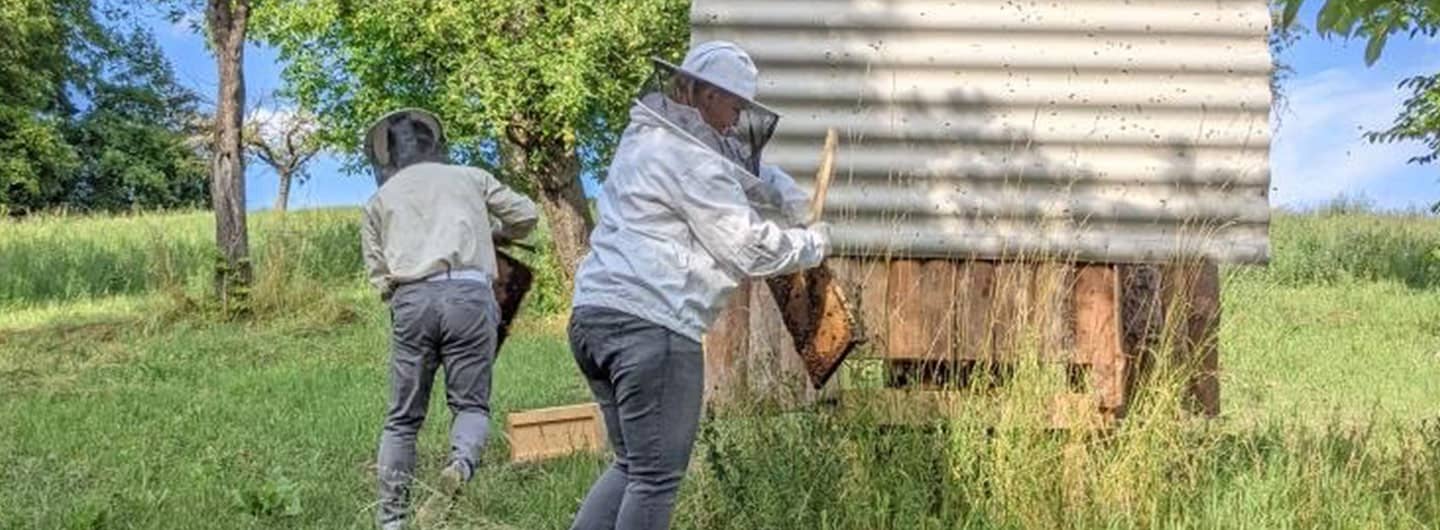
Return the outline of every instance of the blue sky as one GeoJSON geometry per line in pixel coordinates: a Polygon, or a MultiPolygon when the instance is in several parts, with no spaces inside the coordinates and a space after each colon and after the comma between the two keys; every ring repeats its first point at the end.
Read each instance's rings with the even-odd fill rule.
{"type": "MultiPolygon", "coordinates": [[[[1373,145],[1361,140],[1361,132],[1388,126],[1407,93],[1396,88],[1401,78],[1440,70],[1440,38],[1392,39],[1378,64],[1367,68],[1363,61],[1364,41],[1327,40],[1308,34],[1282,58],[1296,70],[1283,87],[1290,100],[1271,149],[1272,205],[1301,207],[1322,202],[1342,194],[1366,196],[1380,206],[1390,208],[1425,206],[1440,200],[1440,167],[1406,164],[1408,158],[1424,151],[1418,143],[1373,145]]],[[[311,181],[292,190],[291,207],[309,207],[360,204],[374,189],[373,180],[367,175],[345,175],[335,157],[320,157],[310,165],[311,181]]],[[[162,47],[175,66],[179,80],[209,98],[215,97],[215,64],[201,40],[184,24],[172,24],[158,17],[151,22],[162,47]]],[[[251,45],[246,54],[247,93],[253,98],[280,89],[280,64],[273,50],[251,45]]],[[[252,164],[248,170],[247,201],[252,209],[270,208],[276,194],[277,178],[260,164],[252,164]]],[[[1301,13],[1301,22],[1313,21],[1316,2],[1309,2],[1309,13],[1301,13]]]]}

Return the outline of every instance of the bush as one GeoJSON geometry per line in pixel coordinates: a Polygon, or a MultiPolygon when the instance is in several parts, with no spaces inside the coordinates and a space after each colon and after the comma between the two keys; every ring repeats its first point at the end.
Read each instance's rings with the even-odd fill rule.
{"type": "Polygon", "coordinates": [[[1267,271],[1249,274],[1265,274],[1277,282],[1289,285],[1326,284],[1349,281],[1395,281],[1413,288],[1440,288],[1440,218],[1418,214],[1398,214],[1384,215],[1343,213],[1324,215],[1302,215],[1281,213],[1272,218],[1271,233],[1272,259],[1267,271]]]}

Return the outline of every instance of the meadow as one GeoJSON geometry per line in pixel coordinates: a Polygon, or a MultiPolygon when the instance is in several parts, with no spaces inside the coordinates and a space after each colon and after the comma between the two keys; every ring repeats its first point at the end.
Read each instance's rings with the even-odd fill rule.
{"type": "MultiPolygon", "coordinates": [[[[1440,218],[1360,212],[1278,213],[1272,227],[1273,262],[1267,268],[1237,267],[1223,270],[1222,417],[1208,422],[1185,417],[1163,377],[1150,386],[1130,418],[1110,434],[1048,432],[1006,420],[1034,399],[1033,385],[1013,384],[974,414],[910,429],[892,429],[866,416],[821,410],[708,419],[677,509],[675,527],[712,529],[1063,528],[1440,528],[1440,298],[1440,218]]],[[[204,212],[102,218],[47,217],[0,222],[0,528],[367,528],[372,525],[374,452],[384,401],[388,313],[361,278],[354,209],[253,215],[251,236],[257,277],[246,317],[227,317],[207,302],[213,226],[204,212]]],[[[605,459],[583,455],[535,465],[510,465],[504,437],[495,435],[449,526],[456,528],[563,528],[605,459]]],[[[497,434],[508,411],[579,402],[589,398],[563,340],[565,297],[552,274],[545,273],[497,364],[493,404],[497,434]]],[[[422,438],[422,481],[441,465],[448,414],[438,393],[422,438]]],[[[521,255],[546,271],[546,255],[521,255]]]]}

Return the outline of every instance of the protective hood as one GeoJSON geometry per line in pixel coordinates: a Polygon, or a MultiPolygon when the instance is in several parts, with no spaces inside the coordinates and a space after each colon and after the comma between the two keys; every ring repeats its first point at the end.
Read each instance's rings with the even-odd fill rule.
{"type": "Polygon", "coordinates": [[[423,162],[448,162],[448,151],[442,125],[435,115],[423,109],[408,108],[391,112],[380,118],[369,127],[364,139],[365,156],[371,165],[375,175],[377,185],[383,185],[392,176],[412,164],[423,162]]]}
{"type": "Polygon", "coordinates": [[[637,98],[637,106],[649,112],[658,119],[740,166],[752,175],[759,175],[762,152],[778,124],[779,114],[754,100],[758,74],[749,56],[730,42],[710,42],[696,46],[688,55],[680,68],[658,58],[653,60],[654,73],[637,98]]]}
{"type": "Polygon", "coordinates": [[[681,65],[680,69],[691,76],[709,83],[754,103],[757,90],[758,70],[750,57],[739,46],[727,41],[711,41],[697,45],[688,52],[681,65]]]}

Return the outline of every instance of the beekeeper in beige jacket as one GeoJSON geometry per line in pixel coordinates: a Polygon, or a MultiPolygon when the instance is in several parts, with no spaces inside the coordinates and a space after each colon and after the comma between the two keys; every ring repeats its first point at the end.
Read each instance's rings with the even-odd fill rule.
{"type": "Polygon", "coordinates": [[[365,139],[366,153],[374,169],[379,188],[363,208],[362,253],[370,281],[390,306],[392,317],[392,349],[389,366],[390,398],[378,449],[379,525],[386,530],[402,527],[407,522],[408,493],[416,461],[416,436],[424,422],[432,384],[437,369],[444,366],[447,403],[452,413],[450,461],[437,482],[437,500],[420,509],[419,519],[441,508],[472,476],[488,433],[490,385],[499,313],[492,288],[497,269],[493,238],[511,240],[523,238],[535,227],[538,218],[534,202],[510,189],[482,169],[447,163],[445,140],[439,119],[427,112],[408,108],[384,116],[372,126],[365,139]]]}

